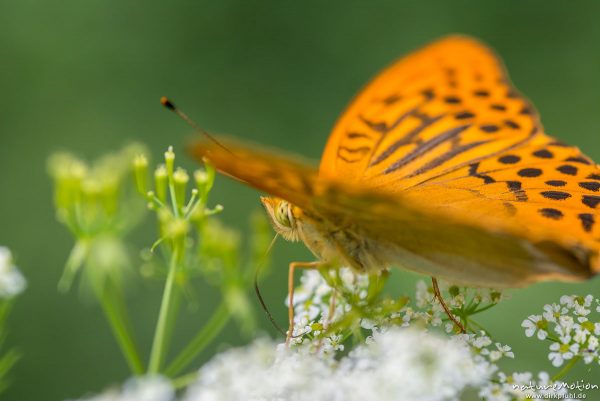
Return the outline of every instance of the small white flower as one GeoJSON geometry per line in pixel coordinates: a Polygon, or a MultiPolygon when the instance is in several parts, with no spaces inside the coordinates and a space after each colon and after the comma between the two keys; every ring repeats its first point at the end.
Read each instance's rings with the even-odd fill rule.
{"type": "Polygon", "coordinates": [[[595,298],[591,295],[587,295],[586,297],[582,297],[574,295],[565,295],[560,298],[560,303],[568,309],[572,309],[577,315],[582,316],[587,316],[590,312],[590,308],[595,298]]]}
{"type": "Polygon", "coordinates": [[[573,328],[575,324],[573,317],[569,316],[562,315],[559,319],[559,324],[560,325],[556,326],[555,331],[560,335],[566,335],[570,333],[573,328]]]}
{"type": "Polygon", "coordinates": [[[586,316],[591,312],[590,307],[594,299],[592,295],[588,295],[584,298],[578,297],[575,304],[575,313],[580,316],[586,316]]]}
{"type": "Polygon", "coordinates": [[[487,346],[492,344],[492,342],[490,338],[486,335],[485,334],[481,334],[480,336],[474,338],[471,343],[473,346],[480,349],[487,346]]]}
{"type": "Polygon", "coordinates": [[[537,335],[538,339],[543,340],[547,337],[548,331],[547,333],[548,321],[539,315],[530,315],[527,319],[522,322],[521,326],[526,329],[525,333],[527,337],[532,337],[537,331],[537,335]]]}
{"type": "Polygon", "coordinates": [[[550,304],[544,305],[544,307],[543,318],[547,320],[549,322],[557,322],[557,320],[561,315],[561,308],[559,304],[553,303],[554,304],[550,304]]]}
{"type": "Polygon", "coordinates": [[[495,343],[496,349],[497,350],[494,350],[490,351],[489,355],[490,361],[495,362],[504,357],[510,358],[514,358],[514,354],[512,351],[511,347],[507,345],[503,345],[499,343],[495,343]]]}
{"type": "Polygon", "coordinates": [[[593,336],[589,336],[591,337],[588,340],[588,344],[587,348],[591,350],[595,350],[597,349],[599,345],[599,341],[597,337],[593,336]]]}
{"type": "Polygon", "coordinates": [[[584,344],[587,340],[588,336],[592,333],[584,327],[586,327],[586,325],[582,325],[576,324],[573,329],[574,329],[573,340],[578,343],[580,344],[584,344]]]}
{"type": "Polygon", "coordinates": [[[552,352],[549,353],[548,357],[552,362],[553,366],[557,367],[561,366],[564,362],[566,360],[572,359],[574,355],[579,352],[579,344],[575,343],[570,345],[568,341],[567,342],[555,343],[551,344],[549,348],[552,352]]]}
{"type": "Polygon", "coordinates": [[[560,302],[563,306],[564,305],[569,308],[573,308],[575,304],[575,296],[569,295],[563,295],[562,297],[561,295],[560,302]]]}

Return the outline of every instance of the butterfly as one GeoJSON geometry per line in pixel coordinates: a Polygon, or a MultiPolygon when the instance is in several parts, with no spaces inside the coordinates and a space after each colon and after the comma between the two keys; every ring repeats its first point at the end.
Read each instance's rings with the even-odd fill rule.
{"type": "Polygon", "coordinates": [[[519,287],[544,280],[577,281],[588,279],[599,272],[600,225],[596,211],[600,201],[600,168],[576,148],[546,135],[533,105],[513,87],[499,58],[486,46],[474,39],[463,36],[448,36],[400,59],[378,75],[359,93],[336,123],[328,140],[318,168],[280,150],[272,150],[225,138],[194,143],[190,150],[197,159],[206,159],[222,173],[270,195],[261,199],[276,231],[288,240],[301,240],[321,262],[339,262],[360,272],[377,271],[395,266],[468,286],[519,287]]]}

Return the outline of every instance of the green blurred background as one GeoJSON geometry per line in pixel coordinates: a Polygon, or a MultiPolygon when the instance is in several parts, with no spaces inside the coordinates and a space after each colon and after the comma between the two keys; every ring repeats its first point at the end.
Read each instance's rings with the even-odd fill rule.
{"type": "MultiPolygon", "coordinates": [[[[537,104],[548,132],[583,148],[587,154],[600,161],[600,1],[526,1],[314,1],[298,2],[270,1],[41,1],[0,1],[0,244],[11,247],[30,284],[25,294],[19,299],[11,317],[9,343],[22,351],[23,357],[13,373],[14,383],[4,397],[8,400],[59,400],[97,390],[126,378],[128,373],[99,308],[76,291],[62,296],[55,288],[72,241],[66,230],[55,222],[50,183],[45,170],[46,157],[56,150],[71,150],[90,159],[133,140],[147,144],[157,158],[171,143],[182,157],[182,145],[191,132],[177,118],[161,109],[157,99],[164,94],[171,97],[205,128],[284,148],[317,160],[333,123],[355,92],[374,74],[397,57],[443,35],[458,32],[476,36],[492,45],[503,57],[517,86],[537,104]]],[[[557,301],[561,293],[600,293],[599,279],[580,285],[543,284],[512,292],[512,298],[481,318],[498,339],[512,345],[518,358],[508,369],[533,370],[548,368],[546,344],[525,337],[519,323],[529,314],[541,312],[542,304],[557,301]]],[[[275,252],[275,271],[262,286],[276,318],[284,322],[287,262],[311,258],[302,245],[278,243],[275,252]]],[[[245,229],[249,209],[258,208],[258,193],[221,177],[217,183],[213,198],[226,206],[223,218],[231,225],[245,229]]],[[[138,336],[147,350],[162,289],[156,284],[140,284],[130,292],[129,298],[138,336]]],[[[218,294],[209,286],[200,293],[202,314],[183,321],[177,336],[182,342],[211,310],[218,294]]],[[[137,231],[132,240],[141,247],[153,242],[152,225],[137,231]]],[[[232,324],[218,343],[235,345],[243,341],[232,324]]],[[[394,281],[412,291],[414,276],[394,270],[394,281]]],[[[580,368],[571,379],[598,377],[598,368],[590,373],[580,368]]],[[[264,331],[272,331],[267,321],[261,316],[264,331]]]]}

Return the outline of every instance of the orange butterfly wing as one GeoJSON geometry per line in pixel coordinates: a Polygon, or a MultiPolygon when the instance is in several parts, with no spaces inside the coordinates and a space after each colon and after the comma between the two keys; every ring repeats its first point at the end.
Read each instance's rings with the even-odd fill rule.
{"type": "Polygon", "coordinates": [[[598,248],[594,209],[600,198],[595,195],[600,170],[575,148],[564,146],[544,134],[533,107],[512,88],[500,63],[490,50],[476,41],[462,37],[451,37],[439,41],[399,61],[380,75],[359,95],[340,119],[327,144],[319,171],[281,154],[222,140],[231,153],[209,142],[196,143],[191,150],[198,159],[207,157],[221,172],[327,219],[325,224],[352,229],[377,242],[391,244],[405,250],[413,264],[403,267],[472,284],[517,286],[544,279],[582,280],[598,272],[598,248]],[[544,176],[539,179],[536,170],[546,163],[544,176]],[[573,175],[573,163],[577,164],[576,181],[573,175]],[[569,196],[561,195],[569,189],[569,196]]]}
{"type": "Polygon", "coordinates": [[[338,121],[329,139],[321,161],[320,172],[324,176],[364,181],[368,186],[396,190],[411,186],[449,169],[521,145],[540,133],[541,127],[533,107],[512,87],[500,62],[489,49],[473,39],[460,36],[452,36],[436,42],[401,59],[376,77],[356,98],[338,121]]]}
{"type": "Polygon", "coordinates": [[[436,42],[400,60],[382,73],[360,93],[339,120],[326,146],[320,167],[320,176],[342,178],[359,186],[401,196],[425,207],[436,209],[446,217],[488,230],[518,235],[533,241],[553,241],[572,249],[598,250],[600,237],[595,206],[600,203],[600,169],[577,149],[545,135],[533,106],[514,89],[499,60],[490,49],[475,40],[459,36],[452,36],[436,42]]]}
{"type": "Polygon", "coordinates": [[[262,191],[286,200],[312,215],[320,216],[324,219],[320,228],[329,231],[347,230],[368,242],[401,247],[393,252],[394,264],[421,273],[443,277],[457,283],[486,286],[521,286],[540,280],[582,280],[592,276],[590,253],[583,249],[577,252],[554,242],[542,241],[535,243],[526,241],[521,237],[491,230],[436,211],[421,202],[417,203],[401,194],[391,195],[319,177],[317,170],[278,151],[271,151],[219,137],[219,141],[228,151],[210,141],[195,142],[190,150],[193,156],[199,160],[207,158],[221,172],[262,191]]]}

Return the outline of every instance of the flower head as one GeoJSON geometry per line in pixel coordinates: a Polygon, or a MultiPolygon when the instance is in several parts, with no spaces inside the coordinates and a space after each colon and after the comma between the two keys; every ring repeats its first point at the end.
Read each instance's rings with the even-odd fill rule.
{"type": "Polygon", "coordinates": [[[468,346],[457,340],[449,340],[412,329],[395,328],[382,333],[375,333],[370,344],[358,346],[347,356],[336,361],[302,349],[276,348],[271,342],[259,341],[246,348],[232,350],[216,357],[201,369],[198,382],[189,389],[184,401],[232,400],[239,399],[249,400],[308,401],[342,400],[349,401],[371,399],[381,401],[406,401],[418,399],[433,401],[455,400],[466,387],[478,385],[485,382],[490,372],[490,365],[482,361],[476,361],[468,346]],[[411,375],[401,374],[410,370],[411,375]]]}

